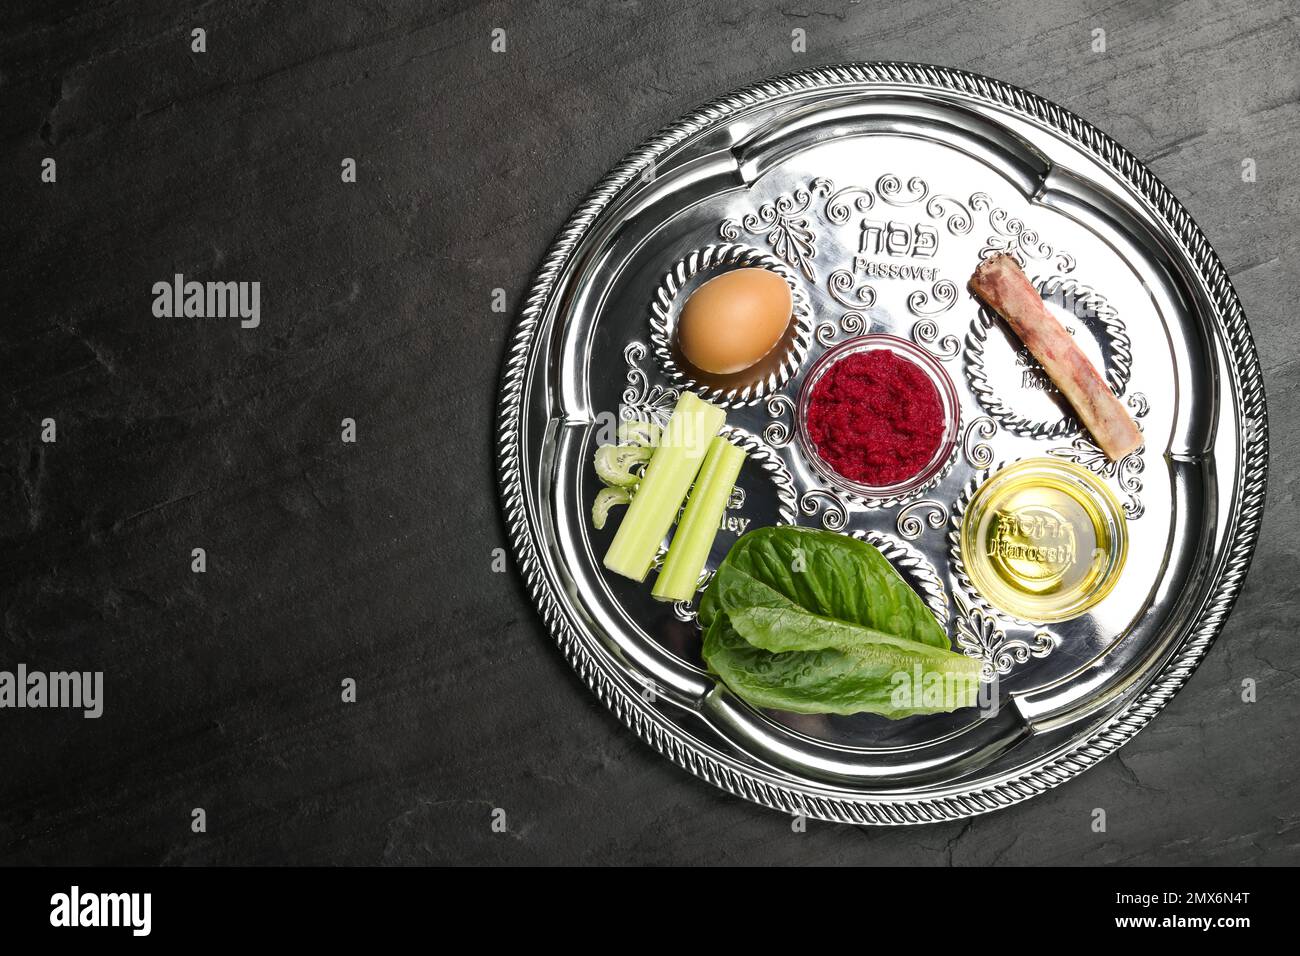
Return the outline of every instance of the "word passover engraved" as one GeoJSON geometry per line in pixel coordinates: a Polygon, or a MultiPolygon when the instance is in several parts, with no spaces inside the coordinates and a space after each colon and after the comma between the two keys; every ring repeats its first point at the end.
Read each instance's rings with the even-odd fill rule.
{"type": "Polygon", "coordinates": [[[938,251],[938,232],[934,227],[923,224],[914,225],[894,220],[883,222],[863,218],[859,251],[854,260],[854,268],[866,278],[896,278],[931,281],[937,277],[937,269],[931,266],[915,265],[887,261],[878,261],[872,257],[886,256],[892,258],[932,259],[938,251]]]}

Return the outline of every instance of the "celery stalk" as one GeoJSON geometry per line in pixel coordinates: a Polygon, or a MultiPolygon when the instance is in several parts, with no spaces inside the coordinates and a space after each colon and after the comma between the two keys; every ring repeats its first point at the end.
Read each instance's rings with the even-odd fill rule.
{"type": "Polygon", "coordinates": [[[607,569],[636,581],[644,580],[700,468],[711,441],[725,422],[725,412],[688,392],[681,396],[628,509],[605,556],[604,564],[607,569]]]}
{"type": "Polygon", "coordinates": [[[694,596],[700,576],[707,561],[741,467],[746,457],[745,452],[721,435],[713,439],[698,478],[692,490],[684,513],[675,533],[666,559],[652,591],[654,597],[663,601],[689,600],[694,596]]]}
{"type": "Polygon", "coordinates": [[[629,488],[634,487],[640,482],[641,476],[632,469],[649,461],[654,449],[645,446],[635,445],[600,445],[594,456],[594,467],[598,477],[605,485],[629,488]]]}
{"type": "Polygon", "coordinates": [[[613,507],[629,504],[632,499],[631,493],[627,487],[603,487],[597,494],[593,503],[591,520],[593,528],[597,530],[602,530],[606,523],[609,512],[613,507]]]}

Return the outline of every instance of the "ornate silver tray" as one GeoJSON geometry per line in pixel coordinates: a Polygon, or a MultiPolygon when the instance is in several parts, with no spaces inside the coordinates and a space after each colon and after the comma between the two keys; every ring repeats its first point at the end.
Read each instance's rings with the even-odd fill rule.
{"type": "Polygon", "coordinates": [[[1056,786],[1113,752],[1148,723],[1189,677],[1218,634],[1241,586],[1256,538],[1266,489],[1267,424],[1259,361],[1237,297],[1218,258],[1186,211],[1137,159],[1091,125],[1037,96],[983,76],[916,64],[868,63],[790,74],[730,94],[681,119],[632,152],[584,200],[548,252],[527,297],[505,363],[497,442],[503,506],[518,564],[545,623],[584,682],[638,735],[682,767],[732,793],[788,813],[861,824],[919,823],[989,812],[1056,786]],[[680,388],[696,388],[663,348],[677,297],[711,267],[737,261],[764,264],[786,276],[806,310],[794,327],[800,359],[755,390],[708,396],[728,406],[728,433],[751,452],[711,559],[716,564],[745,529],[778,522],[809,524],[860,536],[878,545],[948,627],[956,649],[978,658],[997,680],[998,708],[892,721],[876,716],[806,716],[754,710],[714,682],[701,663],[693,607],[657,604],[648,588],[605,574],[599,563],[614,528],[591,530],[592,453],[617,416],[666,419],[680,388]],[[969,585],[953,531],[980,479],[1002,464],[1041,454],[1069,459],[1099,474],[1124,505],[1132,541],[1117,589],[1082,618],[1048,626],[1012,619],[989,606],[969,585]],[[893,333],[927,349],[944,364],[960,393],[960,430],[952,458],[929,486],[897,500],[859,498],[829,486],[801,452],[793,415],[803,375],[825,349],[863,331],[893,333]],[[1013,253],[1137,418],[1146,438],[1144,450],[1111,464],[1052,395],[1035,367],[964,288],[976,263],[993,249],[1013,253]]]}

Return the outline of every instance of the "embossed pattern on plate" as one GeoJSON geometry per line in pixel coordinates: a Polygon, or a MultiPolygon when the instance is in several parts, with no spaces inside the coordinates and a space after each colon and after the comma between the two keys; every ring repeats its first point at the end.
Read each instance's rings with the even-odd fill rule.
{"type": "Polygon", "coordinates": [[[636,733],[675,763],[733,793],[784,812],[862,824],[920,823],[986,813],[1054,787],[1111,753],[1138,732],[1183,685],[1219,633],[1245,575],[1260,523],[1269,437],[1259,364],[1240,304],[1218,259],[1189,215],[1137,159],[1081,119],[1023,90],[974,74],[915,64],[866,63],[791,74],[731,93],[668,127],[621,162],[582,203],[542,261],[510,344],[503,373],[497,449],[503,506],[518,564],[545,624],[583,681],[636,733]],[[850,533],[876,543],[946,625],[955,649],[978,659],[997,681],[997,713],[958,712],[899,720],[757,712],[717,685],[702,663],[692,609],[654,603],[647,587],[606,576],[599,563],[613,528],[593,532],[587,517],[597,484],[589,466],[597,424],[605,414],[665,420],[680,389],[652,354],[650,306],[672,266],[720,242],[745,244],[780,262],[806,293],[811,333],[806,358],[769,392],[729,410],[728,427],[752,454],[709,561],[712,569],[745,527],[789,521],[850,533]],[[1006,618],[971,593],[948,537],[970,484],[999,464],[1046,453],[1086,466],[1115,492],[1129,520],[1130,554],[1115,590],[1079,619],[1049,625],[1006,618]],[[908,338],[944,363],[960,393],[960,422],[952,463],[921,498],[874,507],[828,486],[797,446],[795,399],[808,368],[828,347],[868,331],[908,338]],[[1083,336],[1143,428],[1145,446],[1121,462],[1109,462],[1056,404],[1032,364],[1009,347],[971,380],[972,333],[1002,334],[964,289],[975,263],[999,250],[1015,255],[1083,336]]]}

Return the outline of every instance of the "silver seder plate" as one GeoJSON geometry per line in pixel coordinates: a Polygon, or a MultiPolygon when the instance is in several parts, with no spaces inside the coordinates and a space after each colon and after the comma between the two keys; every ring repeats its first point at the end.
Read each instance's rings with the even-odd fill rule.
{"type": "Polygon", "coordinates": [[[1259,529],[1266,479],[1267,425],[1259,362],[1238,298],[1205,236],[1167,189],[1131,154],[1080,118],[1022,89],[969,73],[916,64],[868,62],[787,75],[733,93],[690,114],[636,149],[595,188],[560,232],[534,280],[506,356],[498,436],[500,490],[515,554],[543,620],[577,673],[626,725],[672,761],[729,792],[781,811],[858,824],[918,823],[963,817],[1004,807],[1056,786],[1120,747],[1150,721],[1189,677],[1220,631],[1240,588],[1259,529]],[[876,715],[808,716],[754,710],[717,683],[703,667],[693,607],[655,603],[649,588],[605,573],[600,562],[622,512],[599,533],[591,528],[592,455],[612,416],[665,420],[683,387],[728,406],[728,434],[750,452],[710,559],[713,567],[745,529],[794,522],[864,537],[880,548],[947,626],[955,649],[980,659],[997,682],[998,707],[892,721],[876,715]],[[1132,541],[1116,590],[1083,617],[1050,626],[1016,620],[989,606],[968,584],[953,533],[975,486],[1000,465],[1044,454],[1074,461],[1098,474],[1123,504],[1132,541]],[[802,453],[793,415],[802,378],[825,349],[863,332],[890,332],[932,352],[957,386],[961,416],[956,448],[935,482],[900,500],[859,499],[829,485],[802,453]],[[722,394],[691,382],[663,346],[683,297],[714,271],[738,263],[772,267],[796,288],[791,362],[748,391],[722,394]],[[994,250],[1012,253],[1133,413],[1146,438],[1144,450],[1114,464],[1101,455],[1000,323],[989,318],[964,287],[975,265],[994,250]]]}

